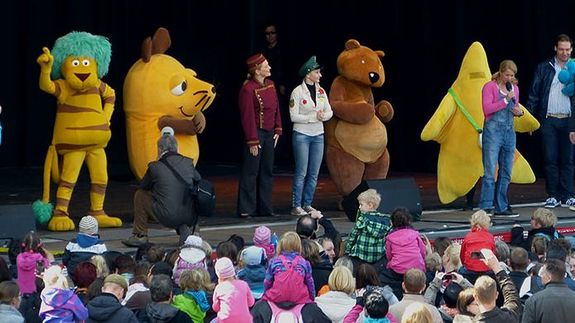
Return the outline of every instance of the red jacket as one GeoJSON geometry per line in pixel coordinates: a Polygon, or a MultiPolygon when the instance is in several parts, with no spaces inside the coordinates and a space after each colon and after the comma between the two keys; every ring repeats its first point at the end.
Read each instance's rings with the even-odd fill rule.
{"type": "Polygon", "coordinates": [[[266,79],[263,85],[252,79],[246,83],[241,87],[239,95],[239,105],[241,121],[243,130],[247,145],[251,146],[259,144],[258,129],[262,129],[268,131],[274,131],[274,134],[282,135],[282,124],[277,93],[273,81],[266,79]]]}
{"type": "Polygon", "coordinates": [[[477,272],[483,272],[488,271],[491,269],[479,259],[471,259],[471,252],[478,252],[482,249],[491,249],[495,255],[496,252],[494,236],[488,230],[477,227],[472,227],[471,232],[466,235],[462,244],[460,253],[460,257],[463,265],[466,269],[477,272]]]}

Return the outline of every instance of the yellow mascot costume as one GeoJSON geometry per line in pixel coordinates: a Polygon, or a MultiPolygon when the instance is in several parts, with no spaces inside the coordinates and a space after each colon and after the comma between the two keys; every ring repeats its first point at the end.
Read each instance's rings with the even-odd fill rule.
{"type": "Polygon", "coordinates": [[[75,230],[74,222],[70,219],[68,211],[69,202],[81,168],[85,160],[91,177],[90,198],[91,204],[89,214],[96,218],[100,227],[121,227],[122,221],[118,218],[107,216],[103,209],[105,194],[108,180],[106,155],[104,149],[111,137],[110,120],[114,109],[115,91],[100,79],[107,74],[111,56],[111,45],[105,37],[83,32],[72,32],[56,40],[52,51],[45,47],[37,62],[41,68],[39,82],[40,89],[57,97],[57,109],[52,141],[47,154],[44,167],[43,196],[42,201],[36,201],[33,206],[37,219],[42,223],[49,219],[48,229],[52,231],[66,231],[75,230]],[[52,216],[52,206],[50,202],[50,175],[58,184],[56,196],[56,205],[52,216]],[[58,165],[61,158],[61,173],[58,165]]]}
{"type": "Polygon", "coordinates": [[[206,121],[202,112],[210,106],[216,96],[214,86],[197,78],[196,72],[185,67],[173,57],[163,54],[171,45],[169,33],[165,28],[159,28],[152,38],[147,38],[144,42],[142,48],[142,57],[130,69],[125,79],[124,86],[124,108],[127,120],[127,129],[128,151],[131,169],[138,179],[142,179],[147,169],[148,163],[157,159],[157,140],[161,135],[160,131],[163,127],[168,126],[174,129],[180,154],[193,159],[195,165],[199,156],[199,149],[197,134],[204,130],[206,121]]]}
{"type": "MultiPolygon", "coordinates": [[[[456,199],[467,194],[475,185],[483,174],[482,151],[479,143],[481,130],[484,122],[484,117],[482,105],[482,87],[491,80],[491,74],[485,50],[479,42],[474,42],[468,50],[464,58],[457,78],[435,112],[422,131],[420,138],[424,141],[434,140],[440,144],[437,172],[438,181],[437,186],[440,201],[445,204],[450,203],[456,199]]],[[[528,163],[516,149],[511,179],[512,183],[531,183],[535,182],[535,176],[528,163]]],[[[514,127],[516,132],[531,132],[539,128],[539,123],[524,107],[519,105],[525,114],[520,118],[514,118],[514,127]]]]}

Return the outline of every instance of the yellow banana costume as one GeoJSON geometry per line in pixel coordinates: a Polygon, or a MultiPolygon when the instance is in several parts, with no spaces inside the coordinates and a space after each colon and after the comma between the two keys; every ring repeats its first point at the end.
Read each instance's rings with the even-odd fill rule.
{"type": "MultiPolygon", "coordinates": [[[[482,153],[479,143],[479,134],[457,103],[455,97],[459,100],[479,128],[483,128],[484,118],[482,106],[482,87],[492,79],[485,50],[479,42],[474,42],[470,47],[465,55],[457,78],[451,87],[450,93],[446,94],[435,112],[422,131],[420,138],[424,141],[434,140],[440,144],[440,150],[437,169],[438,182],[437,187],[440,201],[445,204],[449,203],[469,192],[483,174],[482,153]]],[[[512,173],[511,182],[516,183],[531,183],[535,182],[535,176],[528,163],[516,149],[512,173]]],[[[514,127],[516,132],[531,132],[539,128],[540,123],[520,104],[524,114],[521,118],[514,118],[514,127]]]]}
{"type": "Polygon", "coordinates": [[[43,192],[43,199],[34,203],[33,208],[39,221],[44,222],[49,218],[52,212],[50,201],[50,174],[58,186],[56,197],[56,205],[47,228],[52,231],[66,231],[75,230],[74,222],[70,219],[68,211],[69,202],[81,168],[85,160],[91,177],[90,199],[91,204],[89,214],[96,218],[100,227],[120,227],[122,223],[121,219],[107,216],[103,209],[104,201],[108,178],[107,173],[107,161],[104,149],[111,137],[110,120],[114,109],[115,91],[100,79],[107,73],[111,55],[111,45],[105,37],[82,32],[72,32],[57,39],[51,52],[48,48],[44,47],[43,52],[37,59],[40,69],[39,88],[57,98],[57,109],[52,141],[47,154],[44,167],[43,192]],[[61,173],[58,165],[61,158],[61,173]]]}
{"type": "Polygon", "coordinates": [[[198,79],[194,70],[185,67],[173,57],[163,54],[171,45],[169,33],[165,28],[159,28],[152,38],[147,38],[144,42],[142,48],[142,57],[130,69],[125,79],[124,86],[124,109],[126,114],[128,150],[130,165],[133,172],[138,179],[142,179],[148,167],[148,163],[157,159],[157,140],[161,135],[160,130],[168,125],[174,129],[178,145],[179,153],[193,159],[194,164],[198,162],[199,150],[197,135],[205,129],[205,118],[202,112],[210,106],[216,95],[213,85],[198,79]]]}

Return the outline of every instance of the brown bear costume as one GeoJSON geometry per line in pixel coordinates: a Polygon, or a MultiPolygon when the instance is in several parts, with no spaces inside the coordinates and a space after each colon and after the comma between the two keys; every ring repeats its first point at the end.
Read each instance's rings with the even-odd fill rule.
{"type": "Polygon", "coordinates": [[[392,106],[388,101],[383,100],[375,105],[371,87],[382,87],[385,80],[384,69],[380,58],[384,56],[384,52],[379,50],[375,51],[360,44],[357,40],[351,39],[346,42],[344,51],[338,56],[337,65],[339,74],[332,83],[329,99],[334,113],[333,117],[326,125],[326,162],[332,179],[341,195],[346,196],[361,183],[362,179],[378,179],[387,177],[390,160],[387,144],[388,140],[386,128],[383,123],[391,120],[394,113],[392,106]]]}

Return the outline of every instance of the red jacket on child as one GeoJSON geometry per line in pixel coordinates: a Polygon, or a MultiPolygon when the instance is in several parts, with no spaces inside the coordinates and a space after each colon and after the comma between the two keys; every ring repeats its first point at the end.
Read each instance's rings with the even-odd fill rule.
{"type": "Polygon", "coordinates": [[[471,259],[471,252],[478,252],[482,249],[491,249],[495,255],[496,252],[494,236],[486,229],[480,227],[474,226],[471,230],[465,237],[461,247],[460,256],[463,265],[466,269],[477,272],[483,272],[488,271],[491,269],[479,259],[471,259]]]}

